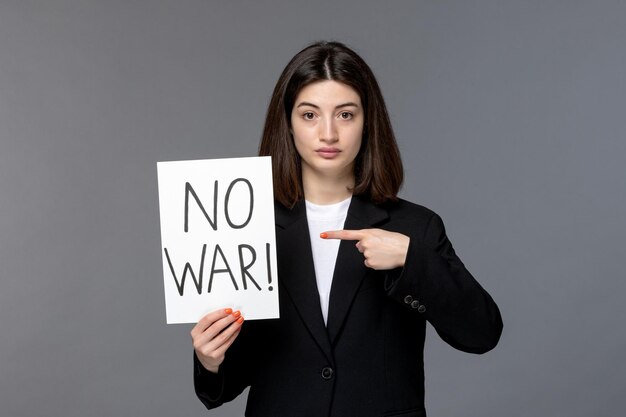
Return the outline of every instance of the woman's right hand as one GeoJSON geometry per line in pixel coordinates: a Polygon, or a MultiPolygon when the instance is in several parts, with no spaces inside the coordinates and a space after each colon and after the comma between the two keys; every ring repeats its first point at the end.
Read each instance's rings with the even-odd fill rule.
{"type": "Polygon", "coordinates": [[[217,373],[220,365],[223,361],[227,350],[237,337],[244,319],[239,311],[234,312],[229,308],[215,311],[206,315],[195,325],[191,331],[191,335],[193,342],[193,346],[200,362],[209,372],[217,373]]]}

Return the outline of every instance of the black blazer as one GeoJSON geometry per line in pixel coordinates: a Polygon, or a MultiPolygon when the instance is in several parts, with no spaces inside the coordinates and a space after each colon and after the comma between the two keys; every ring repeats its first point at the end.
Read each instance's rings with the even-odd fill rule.
{"type": "Polygon", "coordinates": [[[381,228],[402,233],[411,237],[405,267],[387,271],[376,271],[365,267],[363,256],[350,241],[341,241],[333,278],[327,327],[323,321],[317,290],[304,202],[299,202],[291,211],[278,204],[275,209],[280,309],[280,319],[245,322],[239,336],[228,351],[217,375],[203,368],[194,354],[194,381],[197,396],[210,409],[233,399],[249,385],[250,389],[246,411],[247,416],[296,417],[336,416],[340,417],[395,416],[410,417],[425,416],[423,351],[426,319],[449,345],[466,352],[485,353],[498,343],[502,328],[501,316],[492,298],[473,278],[456,255],[446,235],[441,218],[427,208],[404,201],[377,206],[355,195],[348,210],[345,229],[381,228]]]}

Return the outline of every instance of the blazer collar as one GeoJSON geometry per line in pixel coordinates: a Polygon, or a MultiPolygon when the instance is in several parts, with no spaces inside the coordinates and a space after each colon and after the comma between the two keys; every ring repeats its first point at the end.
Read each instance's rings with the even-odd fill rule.
{"type": "Polygon", "coordinates": [[[291,300],[302,321],[306,326],[309,332],[327,358],[330,364],[334,364],[331,346],[323,320],[317,287],[304,200],[300,201],[292,209],[288,209],[277,202],[275,206],[276,235],[278,259],[278,279],[281,287],[291,300]]]}
{"type": "MultiPolygon", "coordinates": [[[[277,227],[277,243],[281,253],[279,260],[279,280],[294,303],[309,331],[329,360],[332,360],[332,345],[341,331],[355,295],[369,269],[363,263],[364,259],[355,246],[355,242],[341,241],[332,282],[327,328],[324,325],[317,288],[304,201],[299,201],[291,210],[277,203],[275,213],[275,220],[277,227]]],[[[358,196],[353,196],[348,211],[344,229],[359,229],[370,228],[385,221],[388,217],[388,212],[384,208],[377,206],[358,196]]]]}
{"type": "MultiPolygon", "coordinates": [[[[330,297],[327,329],[331,344],[334,344],[343,326],[357,292],[365,276],[372,271],[364,265],[364,257],[355,247],[356,242],[344,240],[340,244],[334,271],[330,297]]],[[[376,226],[387,220],[389,216],[387,210],[381,207],[377,206],[362,198],[355,196],[351,201],[344,227],[347,230],[355,230],[371,228],[376,226]]]]}

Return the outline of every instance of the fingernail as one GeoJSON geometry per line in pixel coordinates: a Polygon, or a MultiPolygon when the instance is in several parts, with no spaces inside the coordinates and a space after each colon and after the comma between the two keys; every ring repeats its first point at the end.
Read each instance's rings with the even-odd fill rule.
{"type": "Polygon", "coordinates": [[[230,308],[226,308],[225,310],[224,308],[224,313],[228,315],[232,313],[232,309],[230,308]]]}
{"type": "Polygon", "coordinates": [[[241,314],[242,313],[238,310],[236,311],[231,314],[235,317],[239,317],[241,314]]]}
{"type": "Polygon", "coordinates": [[[328,235],[326,232],[322,232],[321,234],[320,232],[320,238],[325,239],[329,236],[328,235]]]}
{"type": "Polygon", "coordinates": [[[243,323],[244,319],[244,317],[240,317],[235,321],[240,324],[243,323]]]}

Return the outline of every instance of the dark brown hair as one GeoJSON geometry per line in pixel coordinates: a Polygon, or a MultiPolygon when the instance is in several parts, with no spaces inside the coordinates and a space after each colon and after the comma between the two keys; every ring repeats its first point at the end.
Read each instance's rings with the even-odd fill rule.
{"type": "Polygon", "coordinates": [[[382,94],[372,71],[362,58],[349,48],[339,42],[317,42],[307,47],[294,56],[283,71],[274,89],[267,113],[265,125],[259,149],[259,156],[272,156],[274,192],[275,199],[287,207],[292,207],[304,197],[303,192],[300,157],[295,147],[290,131],[290,121],[292,109],[298,94],[302,88],[314,82],[324,80],[334,80],[350,86],[359,94],[364,110],[365,118],[362,145],[355,162],[355,185],[352,194],[365,196],[376,204],[397,200],[397,194],[403,180],[403,171],[401,159],[382,94]]]}

